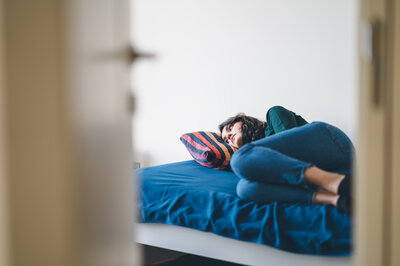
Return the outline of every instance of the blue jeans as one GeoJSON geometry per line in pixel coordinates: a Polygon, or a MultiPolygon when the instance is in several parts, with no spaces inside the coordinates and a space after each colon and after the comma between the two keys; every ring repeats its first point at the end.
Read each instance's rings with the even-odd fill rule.
{"type": "Polygon", "coordinates": [[[319,188],[315,185],[307,182],[304,178],[304,171],[311,166],[316,166],[324,170],[347,175],[352,173],[354,147],[349,138],[338,128],[323,122],[313,122],[313,123],[294,128],[247,144],[240,148],[232,157],[231,166],[234,173],[241,178],[237,186],[237,193],[240,198],[261,203],[266,203],[274,201],[292,203],[305,203],[312,204],[315,191],[319,188]]]}

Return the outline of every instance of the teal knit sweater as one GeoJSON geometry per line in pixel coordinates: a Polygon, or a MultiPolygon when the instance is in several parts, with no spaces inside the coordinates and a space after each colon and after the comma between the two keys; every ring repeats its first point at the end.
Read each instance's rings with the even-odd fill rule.
{"type": "Polygon", "coordinates": [[[293,112],[281,106],[274,106],[267,111],[266,117],[267,125],[265,131],[265,136],[270,136],[277,133],[296,127],[308,124],[308,122],[300,116],[293,112]]]}

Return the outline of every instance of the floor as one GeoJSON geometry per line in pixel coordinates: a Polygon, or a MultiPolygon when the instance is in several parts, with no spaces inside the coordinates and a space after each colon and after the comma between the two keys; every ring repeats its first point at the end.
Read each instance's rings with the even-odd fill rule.
{"type": "Polygon", "coordinates": [[[147,266],[201,266],[205,265],[210,266],[239,266],[242,264],[237,264],[199,256],[188,254],[178,252],[149,246],[143,246],[144,250],[145,264],[147,266]]]}
{"type": "Polygon", "coordinates": [[[153,264],[151,265],[154,266],[205,266],[203,265],[210,266],[238,266],[242,264],[237,264],[218,260],[202,257],[189,254],[186,254],[174,259],[169,260],[153,264]]]}

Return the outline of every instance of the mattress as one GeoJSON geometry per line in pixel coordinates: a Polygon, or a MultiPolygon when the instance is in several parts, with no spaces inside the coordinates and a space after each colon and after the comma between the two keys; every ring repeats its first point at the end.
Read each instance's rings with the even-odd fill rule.
{"type": "Polygon", "coordinates": [[[352,220],[349,216],[339,213],[335,207],[328,205],[287,204],[274,202],[269,204],[259,204],[239,199],[236,195],[236,185],[239,179],[233,172],[209,169],[192,160],[138,169],[136,175],[139,182],[139,218],[142,223],[159,223],[182,226],[215,234],[239,240],[267,245],[282,250],[303,254],[313,254],[337,256],[345,256],[350,254],[352,249],[352,241],[351,234],[352,220]]]}

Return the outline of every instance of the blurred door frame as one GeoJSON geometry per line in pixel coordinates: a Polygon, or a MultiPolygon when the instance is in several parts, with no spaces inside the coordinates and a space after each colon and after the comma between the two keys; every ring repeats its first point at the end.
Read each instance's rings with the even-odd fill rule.
{"type": "Polygon", "coordinates": [[[141,265],[139,247],[133,242],[134,202],[132,172],[131,115],[129,44],[129,0],[94,0],[28,1],[0,0],[0,126],[0,191],[0,265],[141,265]]]}
{"type": "Polygon", "coordinates": [[[398,227],[400,223],[400,209],[397,205],[400,201],[399,191],[400,187],[400,90],[400,32],[400,2],[395,0],[368,0],[360,2],[360,102],[359,135],[359,148],[357,160],[357,175],[355,187],[355,205],[356,209],[355,230],[355,259],[356,265],[400,265],[400,255],[398,251],[400,244],[400,231],[398,227]]]}

